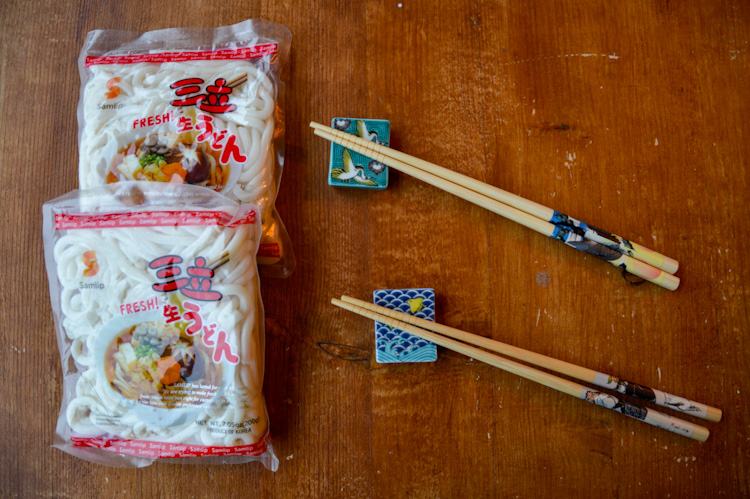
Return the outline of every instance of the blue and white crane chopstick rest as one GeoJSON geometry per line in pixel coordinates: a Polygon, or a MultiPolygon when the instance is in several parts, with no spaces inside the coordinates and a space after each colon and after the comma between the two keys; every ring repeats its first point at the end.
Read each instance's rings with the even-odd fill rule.
{"type": "MultiPolygon", "coordinates": [[[[332,143],[329,165],[328,184],[337,187],[354,187],[370,189],[385,189],[388,184],[388,166],[337,144],[332,143]]],[[[390,139],[390,124],[388,120],[343,118],[334,118],[331,124],[333,128],[365,139],[387,147],[390,139]]]]}

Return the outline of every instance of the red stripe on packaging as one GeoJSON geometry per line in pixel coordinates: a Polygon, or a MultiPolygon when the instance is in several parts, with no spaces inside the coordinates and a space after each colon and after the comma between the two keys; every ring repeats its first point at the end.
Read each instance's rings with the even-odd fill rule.
{"type": "Polygon", "coordinates": [[[210,446],[133,440],[102,438],[71,437],[72,445],[80,447],[92,447],[119,454],[155,458],[173,458],[215,456],[259,456],[267,451],[267,443],[268,433],[254,444],[235,446],[210,446]]]}
{"type": "Polygon", "coordinates": [[[155,63],[179,62],[203,60],[236,60],[251,59],[276,54],[277,50],[277,44],[271,43],[236,49],[224,49],[212,51],[172,52],[167,52],[143,54],[116,55],[95,57],[89,56],[85,58],[85,66],[97,65],[120,64],[155,63]]]}
{"type": "Polygon", "coordinates": [[[250,211],[241,218],[233,220],[231,215],[223,211],[155,211],[151,212],[138,212],[99,214],[55,214],[55,230],[90,229],[136,227],[188,226],[215,225],[230,227],[235,227],[245,224],[254,224],[256,220],[255,211],[250,211]]]}

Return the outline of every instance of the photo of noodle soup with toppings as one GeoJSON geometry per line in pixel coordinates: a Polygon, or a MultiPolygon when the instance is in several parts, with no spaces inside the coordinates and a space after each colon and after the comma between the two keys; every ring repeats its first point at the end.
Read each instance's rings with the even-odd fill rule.
{"type": "Polygon", "coordinates": [[[211,148],[207,142],[195,142],[196,132],[188,132],[180,134],[173,132],[151,134],[121,148],[111,162],[107,174],[107,183],[132,180],[145,180],[178,183],[185,183],[208,187],[220,192],[227,184],[229,175],[230,165],[220,163],[221,153],[211,148]]]}
{"type": "Polygon", "coordinates": [[[126,398],[153,407],[168,409],[198,406],[210,401],[218,390],[222,382],[222,366],[213,363],[210,353],[202,343],[200,335],[190,336],[185,333],[186,323],[163,324],[159,322],[143,322],[126,328],[113,339],[106,352],[105,373],[110,386],[126,398]]]}

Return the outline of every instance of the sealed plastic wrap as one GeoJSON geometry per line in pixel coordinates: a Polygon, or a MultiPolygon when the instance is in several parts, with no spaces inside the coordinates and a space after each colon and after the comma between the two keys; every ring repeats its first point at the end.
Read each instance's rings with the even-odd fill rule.
{"type": "Polygon", "coordinates": [[[261,234],[259,209],[253,205],[240,205],[208,189],[182,184],[127,182],[71,193],[44,204],[44,243],[51,298],[63,368],[63,399],[55,446],[84,459],[113,466],[145,466],[158,459],[212,463],[237,463],[258,460],[274,471],[279,464],[270,443],[268,417],[262,391],[264,368],[263,312],[255,257],[261,234]]]}
{"type": "Polygon", "coordinates": [[[240,203],[257,204],[261,210],[264,236],[258,253],[259,263],[268,265],[270,275],[286,278],[294,269],[294,257],[288,235],[275,208],[284,156],[283,85],[279,74],[288,55],[291,38],[288,28],[265,21],[249,20],[238,24],[214,29],[190,28],[141,32],[98,30],[88,33],[78,62],[82,83],[78,112],[79,130],[79,180],[82,189],[123,181],[142,180],[200,185],[216,191],[240,203]]]}

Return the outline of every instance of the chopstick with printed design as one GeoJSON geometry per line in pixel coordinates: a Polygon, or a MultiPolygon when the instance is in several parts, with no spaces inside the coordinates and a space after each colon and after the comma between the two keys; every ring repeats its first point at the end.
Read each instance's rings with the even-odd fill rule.
{"type": "Polygon", "coordinates": [[[597,242],[617,251],[647,263],[670,274],[674,274],[680,265],[677,261],[650,249],[604,230],[585,223],[545,206],[478,180],[396,150],[366,140],[318,123],[312,122],[311,127],[318,130],[325,131],[341,139],[348,139],[366,147],[375,153],[401,161],[450,181],[467,187],[486,196],[561,227],[572,230],[585,238],[597,242]]]}
{"type": "Polygon", "coordinates": [[[654,403],[660,406],[714,422],[721,421],[722,410],[710,406],[652,388],[621,379],[617,377],[516,347],[488,338],[476,335],[454,328],[423,319],[347,296],[342,296],[341,301],[352,304],[373,312],[431,331],[511,357],[547,369],[602,387],[654,403]]]}
{"type": "MultiPolygon", "coordinates": [[[[614,250],[637,259],[671,274],[677,271],[679,263],[675,260],[650,249],[604,230],[585,223],[567,215],[499,188],[407,154],[366,140],[318,123],[312,122],[310,126],[315,129],[327,132],[342,140],[348,140],[363,146],[373,153],[401,161],[455,183],[465,186],[490,198],[511,206],[536,217],[575,232],[585,238],[600,243],[614,250]]],[[[382,162],[382,158],[372,158],[382,162]]]]}
{"type": "Polygon", "coordinates": [[[370,147],[373,143],[348,134],[333,135],[326,130],[315,128],[315,134],[344,147],[372,158],[427,183],[507,218],[552,238],[557,239],[574,248],[601,259],[625,271],[670,290],[675,290],[679,285],[680,280],[675,276],[590,239],[585,239],[579,232],[562,225],[556,225],[451,181],[393,158],[384,156],[370,147]]]}
{"type": "Polygon", "coordinates": [[[594,390],[574,382],[490,353],[486,351],[386,316],[381,315],[361,307],[334,298],[330,301],[336,306],[409,333],[432,342],[438,345],[478,360],[498,368],[564,393],[677,434],[700,441],[707,441],[710,431],[706,428],[618,398],[612,395],[594,390]]]}

